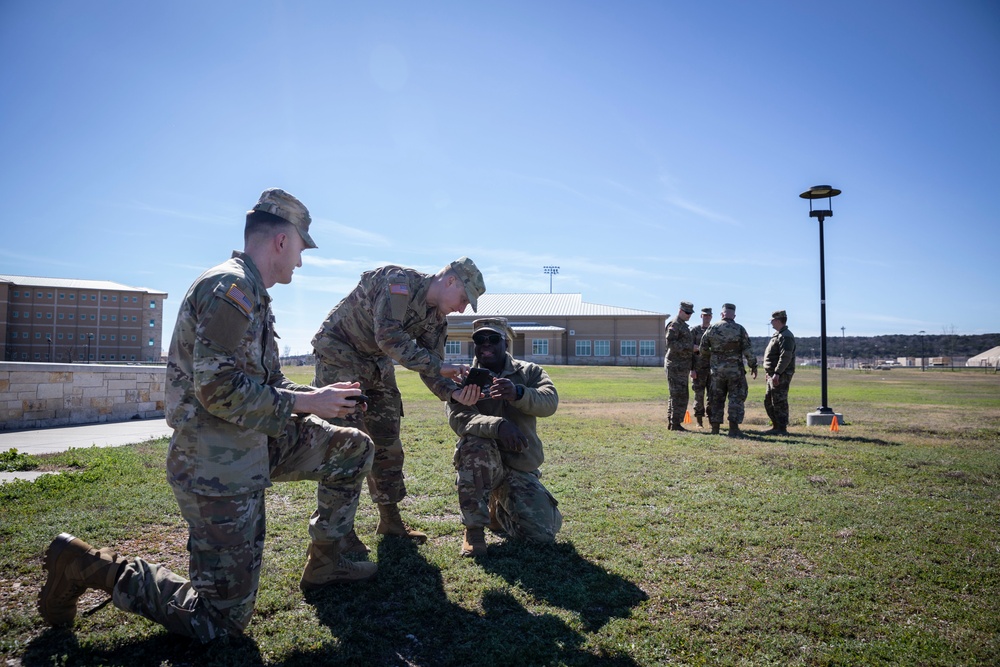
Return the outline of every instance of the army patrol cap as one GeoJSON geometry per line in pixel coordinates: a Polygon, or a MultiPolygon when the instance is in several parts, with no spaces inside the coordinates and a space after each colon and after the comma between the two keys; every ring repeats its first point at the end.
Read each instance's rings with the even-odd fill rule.
{"type": "Polygon", "coordinates": [[[472,260],[467,257],[463,257],[450,263],[447,268],[455,273],[462,282],[465,288],[469,302],[474,312],[477,312],[477,303],[478,297],[485,293],[486,289],[483,277],[481,273],[472,260]]]}
{"type": "Polygon", "coordinates": [[[787,322],[787,315],[785,310],[777,310],[772,313],[772,319],[779,319],[787,322]]]}
{"type": "Polygon", "coordinates": [[[701,314],[703,315],[707,315],[711,316],[713,314],[712,309],[711,307],[706,307],[701,309],[701,314]]]}
{"type": "Polygon", "coordinates": [[[725,310],[730,310],[734,312],[736,311],[736,307],[734,304],[730,303],[724,303],[722,307],[724,311],[725,310]]]}
{"type": "Polygon", "coordinates": [[[263,191],[257,203],[252,210],[265,212],[281,218],[293,225],[297,230],[308,248],[318,248],[308,232],[311,218],[307,209],[297,198],[281,189],[277,188],[270,188],[263,191]]]}
{"type": "Polygon", "coordinates": [[[690,314],[694,312],[694,306],[692,302],[686,301],[680,301],[680,310],[686,313],[690,314]]]}
{"type": "Polygon", "coordinates": [[[492,331],[506,337],[508,341],[513,341],[514,335],[507,319],[502,317],[489,317],[474,320],[472,324],[473,328],[473,334],[483,331],[492,331]]]}

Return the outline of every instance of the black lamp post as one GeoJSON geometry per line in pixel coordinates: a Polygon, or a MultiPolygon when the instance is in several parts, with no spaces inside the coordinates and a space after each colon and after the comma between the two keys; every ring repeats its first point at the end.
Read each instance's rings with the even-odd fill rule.
{"type": "Polygon", "coordinates": [[[51,335],[46,335],[47,340],[48,352],[47,360],[51,362],[53,359],[53,344],[52,340],[51,335]]]}
{"type": "Polygon", "coordinates": [[[831,424],[834,417],[838,418],[838,423],[843,421],[842,415],[836,415],[833,409],[828,406],[827,391],[827,349],[826,326],[825,271],[824,242],[824,230],[823,225],[825,218],[832,217],[832,198],[841,194],[841,190],[832,187],[828,185],[817,185],[800,194],[800,197],[810,201],[810,217],[817,218],[819,223],[820,279],[821,331],[821,405],[816,412],[807,414],[807,425],[831,424]],[[813,209],[813,200],[827,199],[826,209],[813,209]]]}
{"type": "Polygon", "coordinates": [[[90,364],[90,357],[91,341],[92,341],[94,337],[92,333],[88,335],[87,344],[87,356],[86,363],[90,364]]]}

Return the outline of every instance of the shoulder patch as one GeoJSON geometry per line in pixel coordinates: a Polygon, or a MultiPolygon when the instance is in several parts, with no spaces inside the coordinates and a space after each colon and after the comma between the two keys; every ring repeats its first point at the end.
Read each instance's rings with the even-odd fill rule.
{"type": "Polygon", "coordinates": [[[404,283],[390,283],[389,288],[390,294],[399,295],[409,295],[409,285],[404,283]]]}
{"type": "Polygon", "coordinates": [[[233,283],[226,293],[226,297],[235,303],[248,315],[252,312],[254,305],[248,296],[234,283],[233,283]]]}

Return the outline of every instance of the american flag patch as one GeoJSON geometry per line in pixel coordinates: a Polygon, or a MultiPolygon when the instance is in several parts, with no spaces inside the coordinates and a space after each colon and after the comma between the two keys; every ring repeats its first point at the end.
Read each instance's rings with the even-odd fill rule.
{"type": "Polygon", "coordinates": [[[406,284],[392,283],[389,287],[390,294],[405,295],[409,295],[409,286],[406,284]]]}
{"type": "Polygon", "coordinates": [[[243,291],[239,289],[234,282],[227,292],[226,295],[244,310],[249,315],[253,309],[253,304],[243,291]]]}

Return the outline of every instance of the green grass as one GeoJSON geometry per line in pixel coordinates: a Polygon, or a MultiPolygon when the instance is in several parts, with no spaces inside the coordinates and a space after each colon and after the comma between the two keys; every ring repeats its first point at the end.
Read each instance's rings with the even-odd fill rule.
{"type": "MultiPolygon", "coordinates": [[[[89,449],[33,459],[41,468],[65,473],[0,487],[0,655],[27,665],[605,665],[990,665],[1000,660],[1000,376],[982,373],[830,371],[829,402],[847,421],[839,433],[804,426],[805,414],[820,404],[819,369],[801,368],[791,385],[792,434],[764,439],[763,380],[752,381],[745,426],[751,437],[741,440],[666,431],[666,382],[661,368],[549,367],[563,402],[555,416],[539,421],[547,456],[542,479],[559,501],[566,521],[556,546],[534,547],[490,537],[490,556],[475,563],[457,556],[461,534],[450,461],[455,439],[444,420],[443,409],[411,372],[398,372],[407,410],[403,426],[408,487],[403,516],[432,537],[423,547],[373,537],[376,514],[367,496],[361,502],[357,526],[381,568],[374,582],[333,588],[304,598],[298,588],[315,488],[311,483],[279,484],[268,492],[268,533],[260,598],[246,638],[204,647],[168,635],[157,626],[108,606],[78,620],[74,634],[45,628],[32,605],[42,580],[41,555],[49,540],[63,529],[126,555],[142,555],[185,572],[185,531],[164,476],[165,441],[112,449],[89,449]]],[[[87,593],[86,608],[101,603],[102,594],[87,593]]]]}

